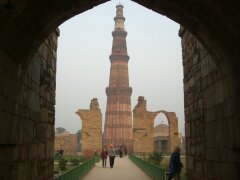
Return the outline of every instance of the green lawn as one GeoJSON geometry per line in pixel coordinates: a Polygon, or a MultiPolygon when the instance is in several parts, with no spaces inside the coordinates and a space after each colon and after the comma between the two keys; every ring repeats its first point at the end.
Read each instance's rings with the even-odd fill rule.
{"type": "MultiPolygon", "coordinates": [[[[62,157],[68,161],[66,165],[66,169],[65,170],[61,170],[60,173],[61,174],[62,174],[67,171],[68,171],[73,168],[77,166],[75,166],[71,165],[71,159],[76,158],[74,159],[78,159],[81,164],[83,162],[87,160],[85,159],[81,156],[64,156],[62,157]]],[[[59,170],[59,158],[61,157],[55,157],[54,160],[54,169],[55,171],[59,170]]]]}
{"type": "MultiPolygon", "coordinates": [[[[70,164],[72,158],[73,159],[77,159],[79,160],[79,164],[80,164],[86,161],[88,159],[81,157],[83,156],[63,156],[64,159],[68,161],[66,165],[66,169],[65,170],[61,170],[60,173],[61,174],[65,173],[66,171],[70,171],[68,170],[75,168],[73,167],[77,167],[70,164]]],[[[59,158],[61,157],[57,157],[55,158],[54,159],[54,169],[55,171],[59,170],[59,158]]],[[[96,162],[99,162],[100,161],[100,157],[98,155],[96,158],[96,162]]]]}

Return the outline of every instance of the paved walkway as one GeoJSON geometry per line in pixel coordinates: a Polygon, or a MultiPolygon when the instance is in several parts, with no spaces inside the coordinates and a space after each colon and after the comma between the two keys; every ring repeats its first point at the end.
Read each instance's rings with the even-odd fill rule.
{"type": "Polygon", "coordinates": [[[102,167],[102,162],[96,163],[94,167],[84,176],[83,180],[154,180],[149,176],[137,166],[127,157],[126,156],[122,158],[116,157],[115,160],[114,167],[112,168],[109,167],[109,157],[107,160],[107,167],[105,168],[102,167]]]}

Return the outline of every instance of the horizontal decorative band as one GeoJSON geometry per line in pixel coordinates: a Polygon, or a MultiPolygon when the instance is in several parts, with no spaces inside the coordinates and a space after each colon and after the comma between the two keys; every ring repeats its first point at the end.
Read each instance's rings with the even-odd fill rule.
{"type": "Polygon", "coordinates": [[[120,30],[116,30],[112,32],[112,36],[114,37],[119,36],[126,37],[128,33],[125,31],[120,30]]]}
{"type": "Polygon", "coordinates": [[[114,97],[116,96],[110,96],[112,97],[108,96],[107,103],[109,105],[118,103],[122,104],[126,104],[130,106],[128,107],[131,107],[131,103],[130,96],[126,97],[125,96],[121,96],[118,98],[114,97]]]}
{"type": "Polygon", "coordinates": [[[132,88],[130,87],[108,87],[107,86],[106,91],[107,96],[111,95],[122,94],[131,96],[132,92],[132,88]]]}
{"type": "Polygon", "coordinates": [[[125,21],[125,17],[121,16],[115,16],[114,19],[114,21],[118,20],[122,20],[125,21]]]}
{"type": "Polygon", "coordinates": [[[127,61],[131,58],[127,55],[121,55],[123,54],[119,55],[115,55],[113,54],[109,56],[110,61],[118,60],[122,60],[127,61]]]}
{"type": "Polygon", "coordinates": [[[106,117],[108,115],[125,115],[132,116],[132,112],[130,111],[107,111],[106,113],[106,117]]]}
{"type": "Polygon", "coordinates": [[[109,129],[113,128],[117,128],[122,129],[120,128],[128,129],[132,129],[132,125],[118,124],[105,124],[105,128],[111,128],[109,129]]]}

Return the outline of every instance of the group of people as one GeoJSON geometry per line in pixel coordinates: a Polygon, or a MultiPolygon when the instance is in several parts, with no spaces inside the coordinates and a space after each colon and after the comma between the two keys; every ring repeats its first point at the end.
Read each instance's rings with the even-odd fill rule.
{"type": "Polygon", "coordinates": [[[113,144],[110,144],[108,149],[105,145],[103,148],[101,154],[102,162],[102,166],[105,167],[106,167],[107,162],[107,158],[109,155],[109,160],[110,168],[113,168],[115,157],[118,156],[121,158],[124,156],[122,155],[127,155],[127,150],[126,146],[120,146],[114,147],[113,144]]]}
{"type": "Polygon", "coordinates": [[[62,149],[58,149],[60,150],[56,150],[56,154],[54,155],[58,155],[63,156],[64,152],[64,150],[62,149]]]}
{"type": "MultiPolygon", "coordinates": [[[[102,164],[103,167],[106,167],[107,162],[107,158],[109,155],[109,160],[110,168],[113,168],[114,162],[116,156],[119,155],[120,159],[125,153],[127,156],[127,151],[126,146],[120,146],[114,147],[113,144],[110,144],[108,149],[105,145],[101,152],[102,164]]],[[[169,175],[167,178],[167,180],[171,180],[173,178],[176,180],[180,180],[180,174],[183,167],[183,165],[180,159],[180,155],[181,149],[178,147],[176,147],[174,151],[171,155],[169,165],[169,175]]]]}

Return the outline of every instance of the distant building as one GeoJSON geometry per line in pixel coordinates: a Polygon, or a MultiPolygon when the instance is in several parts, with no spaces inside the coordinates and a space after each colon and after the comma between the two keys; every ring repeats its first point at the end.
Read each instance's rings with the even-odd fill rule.
{"type": "Polygon", "coordinates": [[[165,153],[170,153],[169,140],[169,126],[166,124],[161,124],[157,125],[154,129],[154,151],[165,153]]]}
{"type": "Polygon", "coordinates": [[[58,152],[57,151],[57,150],[62,149],[64,150],[64,156],[76,156],[77,154],[77,136],[78,135],[74,134],[69,133],[71,132],[65,131],[61,133],[55,133],[55,138],[54,149],[54,153],[58,152]]]}

